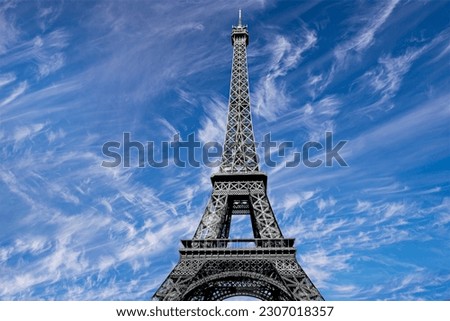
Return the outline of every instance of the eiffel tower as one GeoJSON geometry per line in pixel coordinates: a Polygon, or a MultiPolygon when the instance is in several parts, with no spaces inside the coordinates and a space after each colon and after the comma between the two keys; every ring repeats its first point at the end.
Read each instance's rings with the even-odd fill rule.
{"type": "Polygon", "coordinates": [[[249,296],[264,300],[288,301],[301,300],[323,300],[322,296],[296,260],[296,251],[293,238],[284,238],[278,224],[267,196],[267,176],[259,169],[251,119],[246,48],[249,43],[249,36],[247,26],[242,24],[240,9],[238,25],[232,27],[231,41],[233,46],[233,56],[227,128],[220,170],[211,177],[213,191],[197,229],[192,239],[181,241],[183,246],[180,250],[180,260],[153,296],[153,300],[186,300],[201,301],[222,300],[235,296],[249,296]],[[234,215],[250,215],[254,239],[229,239],[231,217],[234,215]]]}

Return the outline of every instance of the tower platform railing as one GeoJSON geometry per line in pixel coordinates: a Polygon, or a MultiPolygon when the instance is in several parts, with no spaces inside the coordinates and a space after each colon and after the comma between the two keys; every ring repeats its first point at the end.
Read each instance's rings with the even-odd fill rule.
{"type": "Polygon", "coordinates": [[[251,248],[289,248],[293,247],[295,239],[291,238],[274,238],[266,239],[256,238],[250,239],[219,239],[187,240],[183,240],[181,241],[184,248],[189,249],[195,249],[218,248],[236,249],[251,248]]]}

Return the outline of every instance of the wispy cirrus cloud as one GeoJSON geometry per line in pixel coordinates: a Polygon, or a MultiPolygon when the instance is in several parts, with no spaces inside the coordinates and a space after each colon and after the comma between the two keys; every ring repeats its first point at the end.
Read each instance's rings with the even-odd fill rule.
{"type": "MultiPolygon", "coordinates": [[[[361,81],[372,89],[382,97],[374,104],[368,108],[372,108],[375,106],[385,106],[386,103],[395,96],[399,89],[403,78],[410,69],[412,64],[424,51],[426,47],[421,47],[419,48],[409,49],[402,55],[395,57],[389,55],[387,56],[380,57],[378,61],[378,66],[373,69],[366,72],[360,79],[361,81]]],[[[392,108],[392,104],[388,104],[392,108]]]]}
{"type": "MultiPolygon", "coordinates": [[[[144,186],[138,187],[123,170],[117,175],[106,171],[101,173],[92,166],[90,170],[86,171],[84,161],[80,161],[70,186],[63,180],[51,179],[39,173],[45,168],[40,163],[31,170],[24,168],[21,176],[1,174],[1,179],[7,184],[12,192],[33,206],[33,215],[19,218],[24,226],[32,222],[40,225],[39,231],[26,231],[27,248],[19,238],[15,240],[12,245],[0,246],[0,256],[4,264],[0,269],[4,276],[10,275],[10,270],[19,268],[14,266],[14,258],[28,251],[31,255],[29,265],[20,268],[21,276],[13,279],[3,279],[2,297],[14,298],[20,295],[23,299],[29,295],[25,290],[47,283],[48,295],[58,296],[58,289],[48,284],[56,282],[62,278],[77,277],[86,273],[93,275],[117,268],[118,266],[132,264],[135,269],[145,268],[153,257],[157,257],[159,251],[165,251],[161,240],[166,240],[166,247],[173,247],[182,236],[192,232],[192,218],[186,215],[166,221],[165,216],[184,203],[185,199],[180,200],[180,204],[170,204],[162,201],[155,196],[155,192],[144,186]],[[87,212],[83,212],[73,215],[60,212],[58,207],[49,206],[48,198],[55,198],[81,205],[74,197],[89,203],[92,209],[87,212]],[[104,190],[98,201],[96,192],[85,188],[92,177],[97,182],[111,179],[115,181],[113,190],[104,190]],[[149,209],[158,207],[160,212],[153,211],[147,222],[141,222],[137,215],[122,213],[113,213],[112,208],[128,209],[133,212],[137,209],[146,213],[149,209]],[[45,187],[45,193],[36,190],[23,178],[34,174],[41,187],[45,187]],[[173,220],[179,220],[178,229],[173,228],[173,220]],[[40,200],[35,200],[34,193],[40,193],[40,200]],[[104,195],[112,195],[107,200],[104,195]],[[51,234],[51,239],[43,237],[51,234]],[[103,241],[98,243],[100,237],[103,241]]],[[[63,163],[70,162],[71,158],[64,155],[63,163]]],[[[89,292],[93,284],[85,284],[86,288],[89,292]]]]}
{"type": "Polygon", "coordinates": [[[327,284],[331,279],[333,274],[350,269],[351,267],[349,262],[353,255],[352,253],[341,254],[329,253],[322,249],[317,249],[312,251],[303,253],[300,257],[301,264],[316,286],[320,288],[328,288],[327,284]]]}
{"type": "Polygon", "coordinates": [[[52,5],[49,5],[45,3],[39,4],[40,7],[37,12],[38,20],[39,25],[42,30],[45,31],[50,28],[53,24],[60,16],[63,10],[63,3],[59,3],[55,2],[57,3],[52,3],[52,5]]]}
{"type": "Polygon", "coordinates": [[[19,83],[19,85],[15,87],[13,91],[11,92],[9,96],[8,96],[0,102],[0,106],[4,106],[10,103],[20,96],[26,91],[27,87],[27,81],[22,81],[24,82],[19,83]]]}
{"type": "Polygon", "coordinates": [[[167,136],[167,138],[172,139],[175,134],[179,132],[167,119],[163,118],[159,118],[157,121],[165,128],[166,132],[165,136],[167,136]]]}
{"type": "Polygon", "coordinates": [[[284,200],[280,203],[284,204],[282,208],[284,213],[289,213],[293,210],[298,207],[303,207],[301,206],[307,202],[315,198],[313,197],[318,193],[317,189],[316,191],[306,191],[298,193],[291,193],[285,196],[284,200]]]}
{"type": "Polygon", "coordinates": [[[33,125],[17,127],[14,131],[13,137],[15,142],[15,143],[19,143],[21,141],[25,139],[30,138],[35,135],[42,131],[44,129],[45,125],[44,123],[38,123],[33,125]]]}
{"type": "MultiPolygon", "coordinates": [[[[14,54],[6,54],[0,62],[0,66],[12,66],[26,63],[30,69],[34,71],[35,78],[39,79],[47,77],[50,74],[62,68],[66,63],[64,50],[68,45],[69,37],[69,33],[62,29],[57,29],[45,34],[37,34],[31,39],[23,39],[10,49],[9,52],[14,52],[14,54]]],[[[31,78],[30,81],[35,79],[31,78]]]]}
{"type": "Polygon", "coordinates": [[[307,88],[314,99],[324,92],[329,85],[337,78],[342,77],[341,71],[357,65],[363,53],[375,43],[375,34],[381,30],[393,12],[399,2],[398,0],[390,0],[375,5],[370,11],[370,13],[362,15],[358,14],[352,17],[348,22],[350,26],[346,28],[346,32],[343,40],[335,45],[334,49],[324,58],[331,63],[327,71],[315,72],[309,75],[307,88]],[[358,30],[352,34],[349,30],[358,30]]]}
{"type": "Polygon", "coordinates": [[[310,140],[319,141],[323,138],[325,131],[334,131],[336,126],[335,117],[339,112],[342,104],[340,99],[335,96],[327,96],[317,101],[308,103],[301,109],[302,113],[301,119],[302,125],[308,133],[310,140]]]}
{"type": "Polygon", "coordinates": [[[285,87],[285,83],[282,79],[289,71],[297,67],[302,57],[302,54],[314,47],[317,41],[316,31],[303,27],[299,33],[302,35],[301,39],[296,40],[279,35],[275,36],[266,49],[272,56],[264,76],[260,80],[256,86],[256,90],[254,94],[255,107],[254,110],[256,114],[261,116],[268,120],[273,120],[287,109],[291,101],[290,96],[285,87]]]}
{"type": "Polygon", "coordinates": [[[326,199],[320,199],[316,202],[319,212],[321,212],[327,209],[333,208],[336,204],[337,200],[332,197],[330,197],[326,199]]]}
{"type": "Polygon", "coordinates": [[[336,117],[340,112],[342,104],[341,98],[335,95],[328,95],[314,101],[310,101],[300,107],[286,113],[278,118],[276,123],[273,123],[272,128],[280,132],[280,133],[294,127],[299,129],[305,132],[305,136],[310,140],[315,141],[321,141],[324,137],[326,131],[332,131],[336,129],[336,117]]]}
{"type": "Polygon", "coordinates": [[[8,10],[14,7],[14,4],[11,2],[6,2],[1,4],[0,9],[0,30],[2,30],[0,37],[0,54],[5,53],[11,46],[15,44],[19,36],[19,32],[15,26],[10,15],[7,15],[8,10]]]}
{"type": "MultiPolygon", "coordinates": [[[[402,54],[395,56],[391,54],[381,56],[378,60],[378,65],[364,73],[356,82],[362,86],[371,88],[373,92],[381,96],[376,102],[364,108],[368,111],[376,107],[386,109],[394,107],[391,101],[399,91],[404,78],[412,67],[414,62],[433,49],[442,48],[448,35],[449,31],[446,29],[432,39],[421,46],[415,47],[408,47],[402,54]]],[[[439,60],[445,52],[439,51],[438,55],[431,60],[430,63],[439,60]]]]}
{"type": "Polygon", "coordinates": [[[14,82],[17,79],[15,74],[13,73],[7,73],[5,74],[0,74],[0,88],[9,84],[10,83],[14,82]]]}
{"type": "MultiPolygon", "coordinates": [[[[369,150],[381,152],[386,148],[391,148],[403,143],[402,156],[407,149],[410,153],[410,158],[414,154],[415,163],[409,166],[417,166],[428,159],[429,154],[425,153],[427,148],[435,148],[439,150],[445,148],[440,138],[438,138],[433,141],[427,141],[427,134],[431,129],[444,132],[446,127],[446,122],[450,113],[447,102],[449,97],[445,94],[434,98],[406,112],[399,117],[390,119],[385,122],[373,127],[365,132],[361,133],[358,137],[352,140],[351,146],[347,151],[345,156],[350,158],[354,156],[359,157],[361,152],[366,154],[369,150]],[[412,138],[424,140],[428,142],[423,149],[415,149],[415,145],[407,144],[412,138]]],[[[380,162],[378,166],[385,166],[384,162],[380,162]]],[[[403,158],[399,158],[399,163],[402,163],[403,158]]]]}
{"type": "Polygon", "coordinates": [[[226,103],[221,98],[217,97],[212,97],[207,103],[204,108],[205,115],[200,121],[201,127],[198,132],[198,136],[201,141],[205,143],[208,142],[217,142],[222,143],[224,140],[226,128],[227,120],[226,116],[228,112],[228,107],[226,103]]]}
{"type": "Polygon", "coordinates": [[[382,28],[385,23],[392,13],[399,2],[399,0],[388,0],[390,1],[383,2],[376,5],[369,14],[353,19],[358,21],[364,21],[364,25],[358,28],[359,30],[356,34],[335,48],[334,53],[339,64],[344,63],[349,53],[361,53],[373,44],[377,31],[382,28]]]}

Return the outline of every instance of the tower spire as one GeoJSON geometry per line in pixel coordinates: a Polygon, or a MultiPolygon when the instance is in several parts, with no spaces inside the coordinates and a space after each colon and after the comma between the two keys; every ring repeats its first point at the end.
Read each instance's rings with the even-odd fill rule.
{"type": "Polygon", "coordinates": [[[238,26],[241,27],[242,25],[242,13],[240,8],[239,11],[239,15],[238,26]]]}

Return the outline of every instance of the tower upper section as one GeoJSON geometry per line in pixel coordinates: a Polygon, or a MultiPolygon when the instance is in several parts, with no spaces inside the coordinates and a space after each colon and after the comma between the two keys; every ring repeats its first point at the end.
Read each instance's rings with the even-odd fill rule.
{"type": "Polygon", "coordinates": [[[226,132],[221,164],[220,169],[220,173],[251,173],[259,171],[251,117],[247,60],[247,53],[246,49],[249,42],[247,26],[242,24],[241,11],[239,11],[239,21],[237,26],[233,26],[231,36],[233,48],[233,58],[231,76],[229,100],[229,106],[226,132]]]}
{"type": "Polygon", "coordinates": [[[232,45],[234,45],[235,39],[238,38],[245,38],[245,42],[248,47],[249,41],[249,36],[247,26],[242,24],[242,14],[240,9],[239,11],[239,16],[238,25],[236,26],[232,26],[232,32],[231,37],[232,45]]]}

